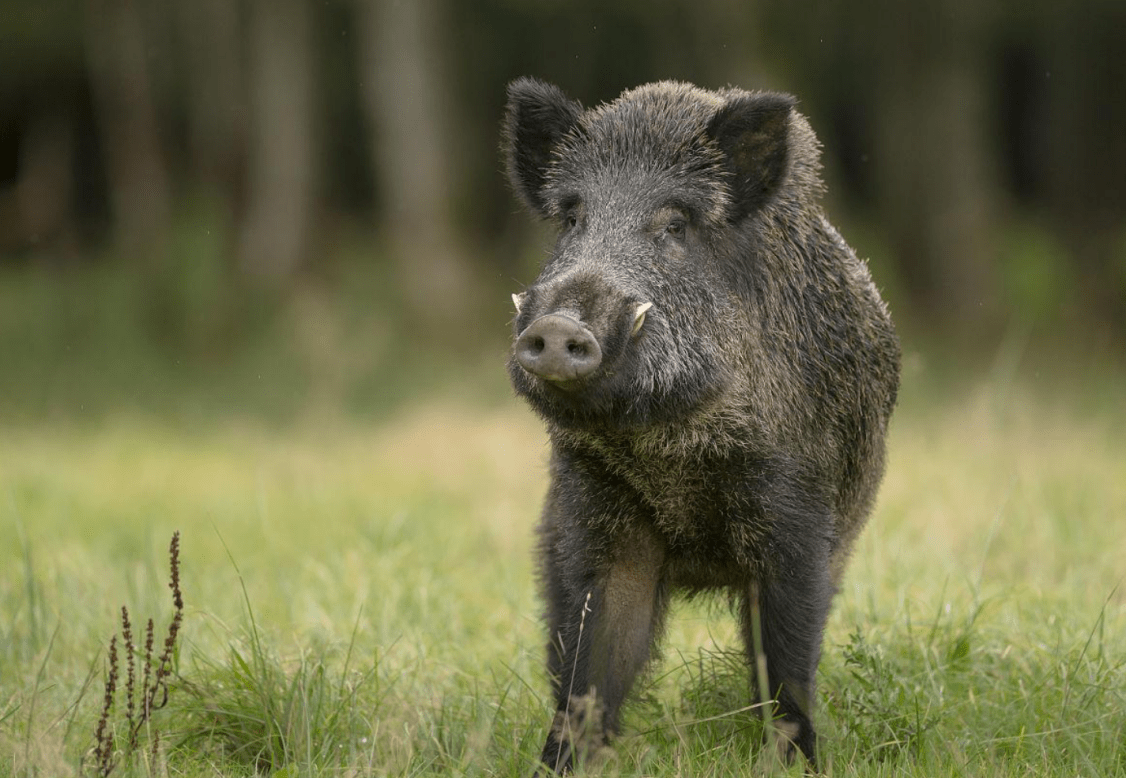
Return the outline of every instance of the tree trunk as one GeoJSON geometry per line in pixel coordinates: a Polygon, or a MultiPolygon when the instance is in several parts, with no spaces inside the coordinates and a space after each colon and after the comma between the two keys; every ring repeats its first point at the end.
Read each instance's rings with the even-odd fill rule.
{"type": "Polygon", "coordinates": [[[1115,337],[1121,337],[1126,321],[1126,226],[1126,150],[1123,143],[1123,129],[1126,125],[1126,107],[1121,99],[1112,97],[1126,80],[1126,65],[1121,48],[1121,33],[1126,22],[1126,10],[1115,4],[1094,4],[1086,14],[1072,14],[1053,22],[1047,34],[1049,58],[1044,76],[1051,105],[1044,153],[1040,154],[1041,176],[1046,185],[1046,198],[1057,224],[1053,226],[1066,241],[1073,263],[1066,271],[1074,279],[1084,303],[1083,315],[1089,325],[1113,324],[1115,337]]]}
{"type": "Polygon", "coordinates": [[[361,77],[365,107],[370,128],[380,210],[377,222],[385,229],[398,280],[410,309],[427,320],[438,322],[453,320],[472,306],[475,297],[473,272],[458,246],[451,207],[454,186],[449,129],[456,123],[449,114],[452,104],[443,91],[448,81],[442,71],[444,53],[438,37],[437,4],[428,0],[357,0],[361,45],[361,77]]]}
{"type": "Polygon", "coordinates": [[[178,4],[178,29],[185,77],[189,152],[193,170],[191,184],[217,190],[229,200],[236,201],[243,162],[247,116],[245,71],[243,65],[244,41],[241,30],[245,19],[244,5],[226,0],[181,0],[178,4]]]}
{"type": "Polygon", "coordinates": [[[74,123],[68,111],[55,109],[44,112],[30,121],[21,139],[18,182],[15,191],[19,220],[16,236],[19,248],[33,247],[38,258],[57,262],[72,261],[80,255],[74,220],[74,123]]]}
{"type": "Polygon", "coordinates": [[[885,81],[878,96],[877,146],[880,152],[877,187],[913,315],[922,321],[972,331],[997,316],[992,222],[999,190],[987,145],[989,135],[978,13],[973,3],[948,0],[925,17],[922,7],[907,3],[889,7],[896,27],[884,52],[880,76],[885,81]]]}
{"type": "Polygon", "coordinates": [[[87,0],[85,32],[86,50],[97,122],[106,159],[116,243],[126,255],[145,261],[155,270],[163,254],[170,218],[169,181],[162,152],[146,57],[145,33],[135,7],[130,0],[87,0]]]}
{"type": "Polygon", "coordinates": [[[249,276],[277,284],[293,276],[308,256],[317,176],[314,152],[314,68],[309,4],[303,0],[253,0],[249,6],[250,76],[251,118],[249,132],[248,211],[243,221],[240,239],[240,263],[249,276]]]}

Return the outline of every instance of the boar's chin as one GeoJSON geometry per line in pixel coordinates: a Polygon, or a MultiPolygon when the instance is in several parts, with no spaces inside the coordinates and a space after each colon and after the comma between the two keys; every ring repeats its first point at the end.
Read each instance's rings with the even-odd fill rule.
{"type": "Polygon", "coordinates": [[[560,427],[579,430],[611,429],[624,430],[641,428],[654,424],[682,420],[704,405],[713,393],[703,386],[682,386],[671,392],[648,391],[626,380],[621,373],[600,373],[590,379],[567,382],[554,382],[530,375],[514,359],[509,362],[510,378],[515,391],[545,420],[560,427]]]}

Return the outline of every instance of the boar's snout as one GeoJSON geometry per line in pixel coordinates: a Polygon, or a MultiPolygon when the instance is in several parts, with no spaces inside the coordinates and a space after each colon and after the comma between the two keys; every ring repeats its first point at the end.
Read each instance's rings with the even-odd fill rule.
{"type": "Polygon", "coordinates": [[[597,369],[602,360],[602,352],[595,336],[582,324],[571,317],[560,314],[548,314],[536,319],[519,335],[515,347],[515,358],[524,371],[555,383],[574,381],[588,377],[597,369]]]}

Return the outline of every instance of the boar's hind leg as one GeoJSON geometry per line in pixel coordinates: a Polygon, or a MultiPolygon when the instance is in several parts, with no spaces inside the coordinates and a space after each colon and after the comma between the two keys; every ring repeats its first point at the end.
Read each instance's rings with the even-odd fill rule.
{"type": "Polygon", "coordinates": [[[793,759],[795,746],[803,753],[810,765],[815,767],[816,736],[811,720],[814,697],[815,675],[832,594],[827,550],[793,565],[785,574],[751,585],[745,596],[742,615],[743,631],[751,663],[756,697],[762,685],[757,675],[765,663],[768,694],[776,703],[774,722],[781,756],[787,763],[793,759]]]}
{"type": "Polygon", "coordinates": [[[636,677],[650,657],[651,648],[663,620],[665,597],[661,574],[663,551],[653,538],[634,538],[615,546],[609,563],[587,566],[588,560],[576,558],[575,547],[568,544],[571,553],[564,558],[557,547],[547,549],[546,574],[548,589],[550,638],[548,663],[557,710],[540,760],[549,768],[560,773],[570,770],[575,759],[602,746],[610,734],[618,730],[620,707],[636,677]]]}

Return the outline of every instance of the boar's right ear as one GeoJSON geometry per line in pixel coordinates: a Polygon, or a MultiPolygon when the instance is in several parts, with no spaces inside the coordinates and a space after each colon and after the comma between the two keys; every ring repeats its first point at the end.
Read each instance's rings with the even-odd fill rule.
{"type": "Polygon", "coordinates": [[[708,134],[715,140],[727,162],[733,199],[730,220],[735,222],[759,209],[771,198],[785,177],[790,158],[789,118],[796,101],[791,95],[772,93],[743,94],[732,97],[718,112],[708,125],[708,134]]]}
{"type": "Polygon", "coordinates": [[[547,210],[542,191],[553,149],[577,123],[583,109],[579,103],[568,98],[559,88],[533,78],[523,77],[512,82],[508,87],[508,100],[504,125],[503,147],[509,181],[520,198],[535,212],[546,216],[547,210]]]}

